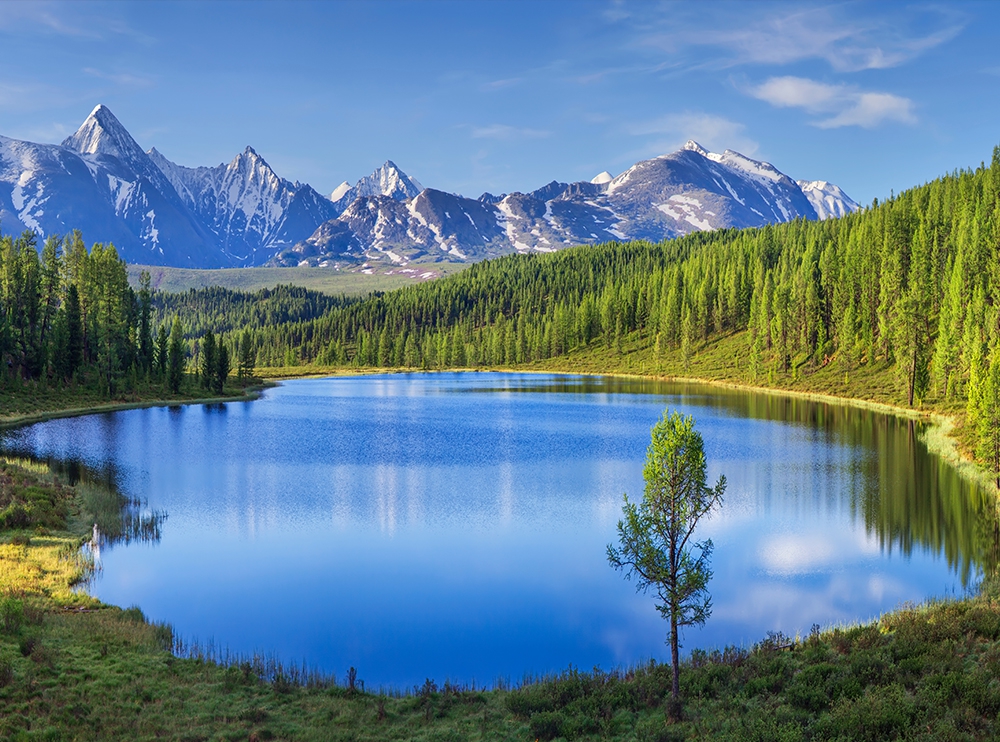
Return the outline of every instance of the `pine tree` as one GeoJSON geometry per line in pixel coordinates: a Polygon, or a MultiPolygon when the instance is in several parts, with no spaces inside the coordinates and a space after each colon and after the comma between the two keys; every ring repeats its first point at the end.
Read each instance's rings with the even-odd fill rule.
{"type": "Polygon", "coordinates": [[[167,358],[167,381],[168,389],[175,394],[179,392],[183,378],[184,370],[184,356],[185,352],[182,326],[179,318],[175,318],[171,331],[169,339],[167,358]]]}
{"type": "Polygon", "coordinates": [[[200,349],[200,357],[201,385],[206,389],[214,389],[215,385],[214,380],[217,374],[218,363],[216,342],[214,334],[211,330],[208,330],[202,339],[200,349]]]}
{"type": "Polygon", "coordinates": [[[225,343],[220,342],[217,346],[215,356],[215,368],[212,369],[212,388],[214,392],[219,395],[223,394],[224,386],[231,369],[230,355],[227,347],[225,343]]]}
{"type": "Polygon", "coordinates": [[[987,372],[980,387],[978,397],[977,431],[978,437],[977,454],[995,474],[996,487],[1000,488],[1000,345],[992,351],[987,372]]]}

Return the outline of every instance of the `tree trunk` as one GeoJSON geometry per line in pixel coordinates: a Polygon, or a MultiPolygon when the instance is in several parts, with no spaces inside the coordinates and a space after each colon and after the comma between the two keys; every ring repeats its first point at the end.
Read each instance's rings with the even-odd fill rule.
{"type": "Polygon", "coordinates": [[[671,626],[670,637],[672,672],[672,682],[671,697],[668,707],[668,717],[673,721],[680,721],[681,715],[681,703],[679,693],[679,641],[676,611],[671,611],[671,626]]]}

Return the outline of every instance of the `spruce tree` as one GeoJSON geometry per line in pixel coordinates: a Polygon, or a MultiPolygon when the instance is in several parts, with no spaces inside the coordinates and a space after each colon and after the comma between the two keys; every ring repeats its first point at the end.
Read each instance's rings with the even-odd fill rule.
{"type": "Polygon", "coordinates": [[[183,378],[184,370],[184,347],[183,330],[179,318],[175,318],[170,333],[167,356],[167,381],[168,389],[175,394],[179,392],[183,378]]]}
{"type": "Polygon", "coordinates": [[[218,365],[217,348],[214,333],[209,329],[202,339],[200,348],[201,386],[207,389],[214,389],[215,385],[213,381],[217,374],[218,365]]]}

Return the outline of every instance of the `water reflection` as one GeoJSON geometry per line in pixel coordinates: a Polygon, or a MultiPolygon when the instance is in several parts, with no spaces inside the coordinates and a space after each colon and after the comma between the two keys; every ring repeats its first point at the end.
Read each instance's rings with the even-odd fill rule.
{"type": "Polygon", "coordinates": [[[642,493],[641,468],[651,427],[667,405],[693,414],[706,442],[710,481],[723,472],[730,483],[724,508],[703,526],[716,545],[711,588],[716,611],[704,629],[684,635],[687,648],[756,641],[771,629],[793,634],[818,624],[864,619],[901,603],[956,592],[997,567],[998,523],[993,499],[926,451],[918,423],[864,410],[713,387],[622,379],[504,374],[419,374],[289,382],[254,403],[134,411],[54,421],[6,434],[2,445],[97,472],[133,503],[140,518],[169,510],[172,519],[155,523],[156,548],[124,539],[102,556],[106,570],[93,589],[100,598],[123,605],[138,604],[155,619],[171,621],[181,634],[245,651],[262,650],[338,672],[358,666],[369,684],[411,685],[429,677],[470,682],[598,664],[606,667],[664,656],[664,628],[651,603],[605,564],[604,549],[614,537],[623,492],[642,493]]]}
{"type": "MultiPolygon", "coordinates": [[[[33,451],[18,447],[16,435],[6,439],[0,435],[0,445],[5,454],[10,454],[47,466],[50,472],[77,489],[79,514],[75,517],[90,525],[91,535],[89,546],[96,560],[100,560],[101,549],[108,549],[117,545],[127,545],[134,542],[152,545],[160,541],[166,514],[163,510],[150,510],[143,499],[123,493],[119,485],[120,472],[112,461],[106,461],[99,467],[89,466],[78,458],[38,457],[33,451]]],[[[110,434],[114,433],[115,423],[101,414],[102,428],[110,434]]]]}

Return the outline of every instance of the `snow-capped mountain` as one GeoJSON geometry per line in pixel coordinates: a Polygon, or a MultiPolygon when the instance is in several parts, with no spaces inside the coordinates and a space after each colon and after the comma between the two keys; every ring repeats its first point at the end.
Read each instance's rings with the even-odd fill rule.
{"type": "Polygon", "coordinates": [[[799,180],[797,183],[816,211],[819,219],[824,219],[843,216],[850,212],[858,210],[860,206],[844,193],[840,187],[825,181],[807,181],[799,180]]]}
{"type": "Polygon", "coordinates": [[[529,193],[483,194],[478,200],[423,187],[390,161],[353,185],[344,182],[327,199],[308,185],[283,179],[249,146],[230,162],[211,167],[185,167],[172,162],[155,149],[145,152],[105,105],[99,105],[62,145],[39,144],[0,137],[0,222],[6,234],[32,228],[42,238],[80,228],[87,241],[113,242],[129,262],[204,268],[249,265],[404,265],[413,262],[472,261],[513,252],[550,251],[568,246],[615,240],[645,239],[657,241],[698,230],[756,226],[793,219],[841,216],[860,207],[838,187],[825,181],[794,181],[770,165],[728,150],[721,154],[709,152],[693,141],[674,153],[637,163],[616,177],[604,171],[588,182],[565,183],[554,181],[529,193]]]}
{"type": "Polygon", "coordinates": [[[313,232],[318,225],[340,213],[331,202],[308,185],[286,180],[277,175],[264,159],[249,146],[228,164],[223,163],[215,167],[188,168],[171,162],[154,148],[149,151],[149,158],[165,176],[187,206],[213,234],[222,253],[232,262],[242,265],[256,265],[267,261],[277,250],[300,241],[313,232]]]}
{"type": "Polygon", "coordinates": [[[416,197],[423,189],[419,182],[403,173],[392,161],[388,160],[370,175],[360,179],[353,187],[345,180],[330,194],[330,201],[339,206],[339,211],[343,211],[358,198],[377,196],[385,196],[400,201],[416,197]]]}
{"type": "Polygon", "coordinates": [[[58,146],[0,138],[0,216],[5,233],[31,228],[42,237],[81,229],[89,240],[114,243],[126,259],[193,266],[210,247],[211,238],[176,195],[171,186],[106,107],[98,105],[75,134],[58,146]]]}
{"type": "Polygon", "coordinates": [[[278,250],[306,239],[319,225],[342,212],[310,186],[281,179],[250,146],[226,166],[189,168],[174,164],[153,148],[146,153],[106,106],[98,105],[78,129],[60,145],[35,144],[0,137],[0,219],[5,232],[33,229],[42,237],[80,229],[88,241],[113,242],[123,257],[131,262],[206,268],[263,264],[278,250]]]}
{"type": "Polygon", "coordinates": [[[564,183],[554,181],[530,193],[483,194],[477,201],[428,189],[404,201],[405,209],[391,198],[357,199],[334,223],[325,224],[307,240],[276,255],[273,265],[349,265],[353,262],[404,264],[417,259],[471,261],[509,252],[546,252],[568,246],[615,240],[645,239],[655,241],[703,230],[758,226],[800,218],[816,219],[842,215],[859,208],[839,187],[822,181],[795,181],[768,164],[729,150],[717,155],[690,141],[677,152],[637,163],[615,178],[605,171],[588,182],[564,183]]]}

